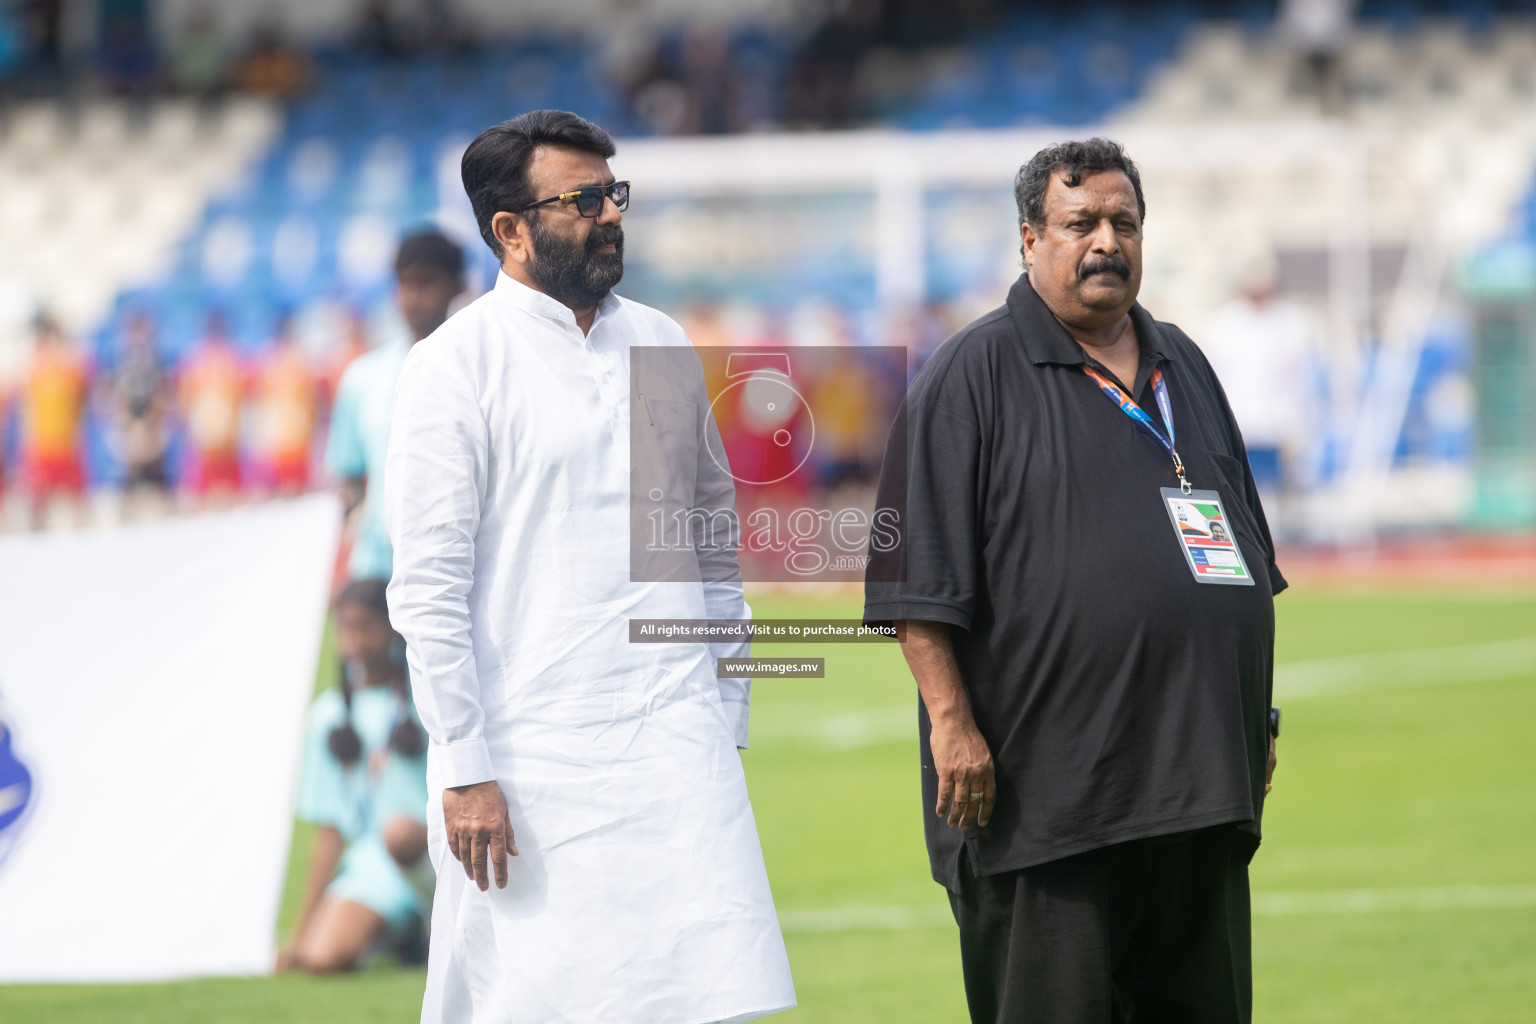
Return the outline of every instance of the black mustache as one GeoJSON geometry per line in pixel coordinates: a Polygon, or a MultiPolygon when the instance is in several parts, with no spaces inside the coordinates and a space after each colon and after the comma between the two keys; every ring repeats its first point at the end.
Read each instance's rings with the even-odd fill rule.
{"type": "Polygon", "coordinates": [[[1081,265],[1078,272],[1080,282],[1094,274],[1107,272],[1116,274],[1124,280],[1128,280],[1131,270],[1129,263],[1123,257],[1113,256],[1086,262],[1081,265]]]}
{"type": "Polygon", "coordinates": [[[602,247],[610,244],[615,246],[616,254],[622,255],[624,239],[623,228],[619,225],[595,225],[586,239],[585,250],[588,255],[596,254],[597,250],[602,247]]]}

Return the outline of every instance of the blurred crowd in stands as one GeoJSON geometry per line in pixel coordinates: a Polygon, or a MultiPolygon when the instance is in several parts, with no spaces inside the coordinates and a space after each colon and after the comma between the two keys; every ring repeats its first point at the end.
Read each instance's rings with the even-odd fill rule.
{"type": "MultiPolygon", "coordinates": [[[[270,337],[256,346],[233,337],[225,312],[210,308],[199,340],[169,357],[151,313],[132,310],[96,347],[70,337],[46,314],[38,317],[28,343],[0,364],[0,525],[43,527],[56,519],[77,524],[93,516],[85,501],[94,494],[122,499],[113,513],[128,519],[338,486],[349,508],[364,503],[360,485],[371,457],[380,462],[394,377],[411,341],[429,334],[444,315],[468,302],[459,248],[434,230],[408,234],[397,260],[395,297],[383,316],[353,311],[323,343],[300,337],[293,317],[279,316],[270,337]],[[448,279],[416,281],[411,259],[448,279]],[[431,238],[426,256],[411,254],[431,238]],[[434,306],[423,316],[412,304],[434,306]]],[[[677,312],[695,345],[771,347],[894,345],[906,349],[907,377],[972,311],[937,302],[903,316],[876,337],[860,337],[843,310],[814,306],[783,317],[748,307],[701,304],[677,312]]],[[[880,395],[881,410],[844,430],[846,444],[822,444],[792,485],[817,490],[875,473],[898,391],[880,395]]],[[[824,374],[808,359],[795,375],[809,394],[824,393],[859,367],[829,364],[824,374]]],[[[823,428],[838,436],[830,419],[823,428]]]]}
{"type": "Polygon", "coordinates": [[[364,349],[359,338],[343,339],[331,361],[320,365],[298,349],[283,327],[256,356],[245,355],[230,341],[223,315],[211,311],[203,338],[172,365],[157,352],[154,321],[143,313],[130,317],[111,366],[95,359],[45,315],[38,318],[31,344],[12,379],[0,384],[0,491],[17,490],[26,497],[33,525],[42,526],[49,504],[76,505],[90,490],[111,486],[138,501],[182,496],[197,503],[227,503],[244,494],[298,493],[312,486],[316,438],[322,438],[340,373],[364,349]],[[99,437],[107,450],[98,458],[88,458],[91,436],[99,437]]]}
{"type": "Polygon", "coordinates": [[[310,54],[288,40],[274,24],[257,25],[243,46],[230,47],[218,29],[212,7],[197,7],[172,44],[160,45],[153,35],[149,4],[104,4],[92,53],[74,53],[68,44],[63,0],[24,0],[11,7],[0,6],[0,94],[51,95],[76,87],[137,99],[164,92],[213,97],[230,90],[287,98],[303,93],[313,80],[310,54]]]}
{"type": "MultiPolygon", "coordinates": [[[[454,297],[464,291],[462,252],[453,242],[430,230],[406,238],[396,261],[396,330],[371,340],[360,315],[319,354],[298,345],[290,318],[280,318],[270,338],[255,347],[236,343],[223,312],[209,310],[202,336],[173,360],[166,359],[150,313],[136,310],[122,320],[122,329],[95,353],[65,334],[50,316],[39,316],[29,344],[0,373],[0,495],[9,487],[20,492],[33,528],[43,527],[55,505],[78,516],[88,492],[121,491],[127,516],[181,506],[226,505],[248,497],[300,493],[321,484],[332,418],[348,393],[346,371],[366,355],[385,356],[396,371],[403,351],[442,322],[454,297]],[[424,286],[420,278],[424,269],[433,277],[424,286]],[[420,307],[432,307],[423,321],[420,307]]],[[[368,444],[350,421],[345,463],[328,467],[338,486],[350,482],[354,460],[360,488],[363,457],[350,452],[368,444]]],[[[374,388],[373,405],[385,408],[385,421],[370,428],[387,431],[387,409],[393,377],[374,388]]],[[[358,417],[355,395],[347,413],[358,417]]],[[[348,503],[361,502],[361,490],[348,503]]]]}
{"type": "MultiPolygon", "coordinates": [[[[954,46],[1021,13],[1024,6],[1004,0],[957,0],[944,4],[894,0],[859,0],[805,4],[792,29],[760,29],[713,20],[669,27],[644,0],[613,0],[582,43],[596,81],[613,95],[635,129],[658,135],[737,133],[773,127],[832,128],[868,123],[898,108],[953,70],[954,46]]],[[[450,0],[432,0],[406,5],[373,0],[358,5],[355,23],[342,37],[318,46],[292,38],[275,17],[257,18],[235,43],[212,2],[193,7],[180,23],[157,33],[150,5],[139,0],[104,2],[91,46],[70,45],[64,0],[21,0],[0,6],[0,97],[54,95],[82,90],[137,99],[165,93],[214,99],[231,91],[289,100],[311,92],[331,61],[383,64],[421,59],[466,60],[501,44],[462,16],[450,0]]],[[[1069,4],[1032,4],[1030,18],[1054,19],[1069,4]]]]}

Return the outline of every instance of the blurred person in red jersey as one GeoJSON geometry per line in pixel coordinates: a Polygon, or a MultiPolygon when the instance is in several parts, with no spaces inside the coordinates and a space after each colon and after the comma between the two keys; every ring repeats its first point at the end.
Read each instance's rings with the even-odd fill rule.
{"type": "Polygon", "coordinates": [[[305,895],[291,941],[279,955],[279,968],[325,973],[351,969],[378,943],[391,948],[404,960],[420,964],[425,956],[425,928],[434,878],[427,859],[425,737],[410,700],[403,640],[390,626],[383,579],[351,582],[335,600],[336,644],[344,665],[340,685],[318,694],[309,713],[297,808],[298,818],[317,825],[305,895]]]}
{"type": "Polygon", "coordinates": [[[737,496],[743,507],[754,504],[788,509],[799,505],[813,480],[806,451],[814,436],[814,417],[797,389],[806,386],[804,362],[797,366],[793,352],[780,341],[772,341],[779,349],[734,353],[727,358],[727,386],[715,397],[712,409],[719,418],[722,445],[734,479],[743,486],[737,496]]]}
{"type": "Polygon", "coordinates": [[[23,377],[20,399],[22,462],[26,489],[30,497],[32,526],[38,530],[44,525],[50,502],[60,499],[77,506],[84,494],[85,480],[82,453],[83,430],[92,370],[89,360],[76,350],[53,319],[43,314],[36,322],[34,347],[23,377]]]}
{"type": "Polygon", "coordinates": [[[293,339],[288,318],[284,318],[274,339],[261,359],[255,378],[255,410],[256,447],[265,477],[280,495],[304,492],[310,481],[310,466],[320,384],[305,354],[293,339]]]}
{"type": "Polygon", "coordinates": [[[698,302],[687,308],[679,318],[679,323],[687,332],[690,342],[696,347],[706,348],[731,345],[732,339],[719,306],[705,302],[698,302]]]}
{"type": "Polygon", "coordinates": [[[126,325],[119,364],[111,384],[111,403],[116,419],[115,447],[124,467],[124,488],[125,513],[131,517],[153,505],[162,505],[169,486],[167,466],[167,413],[170,402],[168,375],[155,347],[153,322],[147,313],[139,312],[130,317],[126,325]]]}
{"type": "Polygon", "coordinates": [[[226,503],[238,495],[241,488],[240,441],[242,418],[248,383],[248,371],[228,334],[227,324],[222,314],[215,312],[208,316],[206,336],[196,344],[183,363],[178,374],[177,397],[188,440],[188,464],[182,478],[184,488],[197,500],[226,503]]]}

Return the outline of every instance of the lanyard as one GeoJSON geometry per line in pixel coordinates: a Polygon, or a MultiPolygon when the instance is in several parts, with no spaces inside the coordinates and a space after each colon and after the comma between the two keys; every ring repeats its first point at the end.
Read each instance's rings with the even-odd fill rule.
{"type": "Polygon", "coordinates": [[[1160,368],[1154,368],[1150,376],[1150,382],[1166,431],[1160,430],[1149,415],[1117,385],[1084,363],[1084,372],[1093,379],[1104,393],[1109,398],[1146,433],[1154,439],[1170,456],[1179,479],[1181,491],[1186,495],[1191,493],[1192,488],[1185,476],[1183,464],[1175,448],[1175,435],[1172,412],[1167,387],[1160,368]]]}

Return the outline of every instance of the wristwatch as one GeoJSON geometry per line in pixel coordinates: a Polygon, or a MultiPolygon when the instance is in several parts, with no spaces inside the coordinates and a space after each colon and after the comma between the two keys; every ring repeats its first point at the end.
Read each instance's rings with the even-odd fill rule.
{"type": "Polygon", "coordinates": [[[1272,707],[1269,711],[1269,717],[1268,722],[1270,735],[1275,738],[1279,737],[1281,730],[1281,709],[1278,707],[1272,707]]]}

